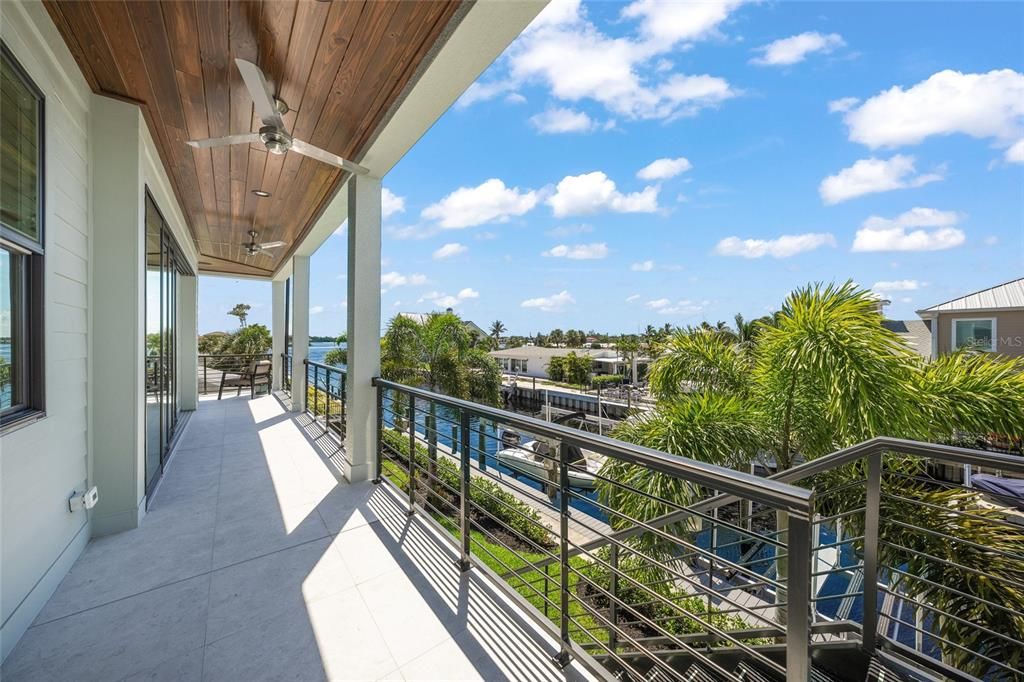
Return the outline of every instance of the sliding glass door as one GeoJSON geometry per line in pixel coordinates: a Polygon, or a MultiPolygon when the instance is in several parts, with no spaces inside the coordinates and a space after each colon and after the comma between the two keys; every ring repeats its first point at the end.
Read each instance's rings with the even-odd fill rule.
{"type": "Polygon", "coordinates": [[[146,392],[145,412],[146,416],[146,482],[147,494],[151,492],[163,470],[178,420],[177,349],[177,328],[176,321],[178,276],[189,272],[166,223],[149,194],[146,196],[146,356],[145,360],[146,392]]]}

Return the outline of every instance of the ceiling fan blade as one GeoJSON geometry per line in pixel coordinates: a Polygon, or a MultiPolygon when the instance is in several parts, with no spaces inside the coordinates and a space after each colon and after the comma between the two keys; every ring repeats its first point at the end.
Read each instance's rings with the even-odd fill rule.
{"type": "Polygon", "coordinates": [[[278,248],[287,244],[283,241],[275,241],[273,242],[259,243],[260,250],[264,250],[278,248]]]}
{"type": "Polygon", "coordinates": [[[245,133],[216,138],[210,138],[199,140],[188,140],[186,144],[198,148],[206,148],[235,145],[236,144],[261,142],[259,133],[245,133]]]}
{"type": "Polygon", "coordinates": [[[366,168],[298,139],[293,139],[290,150],[328,164],[334,165],[352,173],[359,174],[365,174],[369,172],[366,168]]]}
{"type": "Polygon", "coordinates": [[[236,59],[236,64],[253,101],[256,113],[265,126],[272,126],[279,129],[284,129],[283,120],[276,107],[275,100],[262,70],[254,63],[241,59],[236,59]]]}

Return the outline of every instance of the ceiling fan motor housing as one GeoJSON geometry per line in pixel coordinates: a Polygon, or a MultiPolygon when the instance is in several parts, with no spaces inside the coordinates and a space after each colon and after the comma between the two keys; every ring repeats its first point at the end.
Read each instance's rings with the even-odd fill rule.
{"type": "Polygon", "coordinates": [[[270,153],[280,155],[285,153],[291,148],[292,142],[292,137],[284,131],[272,126],[263,126],[259,132],[261,139],[270,153]]]}

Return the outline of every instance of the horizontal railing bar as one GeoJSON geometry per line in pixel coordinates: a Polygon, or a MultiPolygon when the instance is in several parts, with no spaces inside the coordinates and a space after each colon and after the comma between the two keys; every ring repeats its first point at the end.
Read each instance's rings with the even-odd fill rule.
{"type": "Polygon", "coordinates": [[[376,378],[373,383],[378,387],[388,388],[426,399],[496,421],[516,426],[526,431],[551,438],[650,469],[698,483],[712,489],[739,494],[774,507],[809,515],[814,492],[724,467],[700,462],[602,436],[589,434],[563,426],[479,404],[376,378]]]}
{"type": "Polygon", "coordinates": [[[933,632],[918,627],[893,615],[887,615],[886,617],[894,622],[898,623],[914,631],[919,632],[932,639],[945,643],[972,654],[988,662],[1010,671],[1012,673],[1016,673],[1017,671],[1005,664],[991,658],[981,653],[945,638],[933,632]]]}
{"type": "MultiPolygon", "coordinates": [[[[879,544],[884,544],[894,549],[914,554],[920,557],[981,576],[986,577],[992,577],[983,571],[940,558],[930,554],[916,550],[880,538],[879,544]]],[[[1024,583],[1019,582],[1001,575],[998,580],[1009,583],[1020,589],[1024,589],[1024,583]]]]}
{"type": "MultiPolygon", "coordinates": [[[[894,567],[885,567],[888,571],[905,576],[914,580],[923,582],[937,588],[939,588],[965,598],[973,600],[1003,611],[1015,616],[1020,615],[1017,611],[1004,605],[999,604],[973,594],[965,593],[954,588],[902,570],[894,567]]],[[[911,600],[905,595],[900,597],[904,601],[912,601],[916,604],[916,600],[911,600]]]]}
{"type": "Polygon", "coordinates": [[[973,548],[1009,559],[1024,562],[1024,554],[1008,553],[991,546],[969,540],[963,538],[920,526],[909,524],[891,518],[887,518],[882,521],[887,524],[891,524],[912,531],[919,531],[944,540],[960,543],[973,548]]]}
{"type": "MultiPolygon", "coordinates": [[[[1024,642],[981,625],[977,623],[952,614],[947,611],[923,602],[914,600],[913,604],[918,608],[940,614],[945,617],[955,620],[972,628],[1004,640],[1024,648],[1024,642]]],[[[901,599],[906,599],[905,595],[893,591],[884,586],[880,586],[879,590],[885,593],[901,599]]]]}
{"type": "Polygon", "coordinates": [[[305,358],[303,361],[304,365],[321,368],[333,372],[343,374],[347,374],[347,369],[333,365],[329,365],[314,361],[305,358]]]}
{"type": "MultiPolygon", "coordinates": [[[[882,491],[881,496],[885,498],[934,509],[947,514],[952,512],[959,516],[988,524],[992,524],[1006,526],[1007,528],[1018,529],[1021,525],[1007,519],[980,516],[973,513],[955,509],[948,507],[906,497],[882,491]]],[[[978,489],[966,489],[975,491],[978,489]]]]}

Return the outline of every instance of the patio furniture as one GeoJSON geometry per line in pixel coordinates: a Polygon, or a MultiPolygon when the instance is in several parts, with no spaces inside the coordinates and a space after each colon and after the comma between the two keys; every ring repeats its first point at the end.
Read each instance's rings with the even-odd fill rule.
{"type": "Polygon", "coordinates": [[[223,372],[218,392],[218,400],[222,399],[224,387],[237,387],[236,396],[240,396],[243,387],[250,387],[251,398],[255,398],[257,386],[266,385],[269,393],[271,379],[272,363],[268,360],[252,360],[244,372],[234,374],[223,372]]]}

